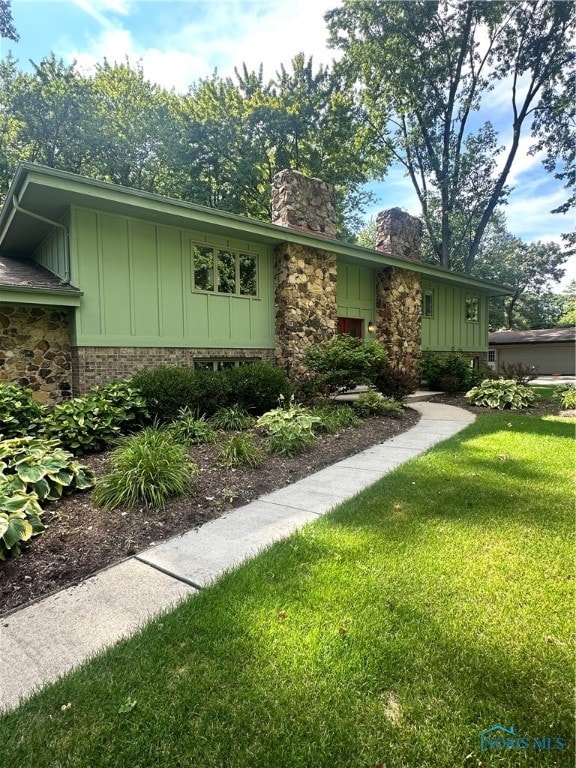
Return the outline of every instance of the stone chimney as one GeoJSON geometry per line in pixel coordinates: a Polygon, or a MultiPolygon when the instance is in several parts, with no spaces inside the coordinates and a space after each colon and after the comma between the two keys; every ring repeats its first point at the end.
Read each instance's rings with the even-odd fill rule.
{"type": "Polygon", "coordinates": [[[412,216],[398,208],[392,208],[379,213],[376,218],[376,250],[384,251],[392,255],[420,261],[421,255],[422,222],[416,217],[412,216]]]}
{"type": "Polygon", "coordinates": [[[289,228],[306,232],[319,236],[335,239],[336,231],[335,193],[333,186],[319,179],[308,177],[298,171],[290,170],[283,170],[274,176],[272,184],[272,223],[289,228]]]}

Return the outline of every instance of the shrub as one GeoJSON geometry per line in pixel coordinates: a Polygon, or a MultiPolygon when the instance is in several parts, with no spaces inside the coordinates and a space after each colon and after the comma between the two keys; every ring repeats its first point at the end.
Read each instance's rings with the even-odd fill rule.
{"type": "Polygon", "coordinates": [[[576,409],[576,386],[571,384],[568,384],[557,387],[554,393],[554,398],[560,402],[562,409],[567,410],[572,410],[576,409]]]}
{"type": "Polygon", "coordinates": [[[512,380],[485,380],[478,386],[473,388],[466,393],[466,397],[472,405],[502,409],[518,409],[530,407],[538,397],[530,387],[519,384],[512,380]]]}
{"type": "Polygon", "coordinates": [[[132,385],[140,392],[146,403],[150,416],[164,422],[170,422],[181,407],[195,409],[195,404],[192,400],[192,380],[195,372],[191,369],[178,366],[160,366],[153,369],[144,369],[131,378],[132,385]]]}
{"type": "Polygon", "coordinates": [[[282,368],[267,362],[257,362],[252,364],[229,369],[225,371],[230,390],[230,401],[228,405],[238,404],[249,413],[258,416],[273,408],[277,402],[280,393],[288,400],[292,392],[286,373],[282,368]]]}
{"type": "Polygon", "coordinates": [[[320,422],[319,418],[306,408],[298,405],[290,405],[288,409],[280,408],[274,409],[262,415],[257,422],[257,426],[266,428],[268,435],[268,447],[271,452],[287,456],[294,456],[303,452],[312,446],[316,440],[312,429],[320,422]]]}
{"type": "Polygon", "coordinates": [[[36,433],[40,421],[47,411],[46,407],[33,400],[31,389],[8,383],[0,382],[0,434],[7,439],[36,433]]]}
{"type": "Polygon", "coordinates": [[[169,424],[167,429],[173,435],[174,439],[186,445],[213,443],[216,439],[216,432],[213,427],[204,416],[198,417],[188,408],[181,408],[178,412],[177,418],[169,424]]]}
{"type": "Polygon", "coordinates": [[[260,467],[263,463],[264,459],[261,451],[255,443],[253,435],[249,434],[243,434],[230,437],[224,444],[221,449],[220,454],[221,462],[227,468],[246,466],[255,468],[260,467]]]}
{"type": "Polygon", "coordinates": [[[525,365],[521,362],[514,362],[512,363],[502,363],[501,368],[503,376],[507,380],[513,380],[520,384],[527,384],[537,378],[539,374],[539,367],[525,365]]]}
{"type": "Polygon", "coordinates": [[[195,370],[191,377],[190,384],[189,405],[201,415],[211,416],[223,408],[227,407],[236,401],[228,374],[228,370],[221,371],[207,370],[195,370]]]}
{"type": "Polygon", "coordinates": [[[407,396],[415,391],[419,384],[420,378],[419,374],[414,371],[403,371],[393,367],[389,362],[384,362],[380,370],[374,379],[374,385],[379,392],[383,395],[401,401],[407,396]]]}
{"type": "Polygon", "coordinates": [[[334,434],[345,428],[358,426],[362,423],[360,418],[349,405],[334,405],[317,406],[311,409],[311,413],[319,419],[319,422],[315,424],[313,430],[317,433],[321,433],[334,434]]]}
{"type": "Polygon", "coordinates": [[[461,381],[460,377],[451,375],[445,375],[440,377],[439,384],[439,388],[445,393],[450,394],[454,394],[461,390],[462,381],[461,381]]]}
{"type": "Polygon", "coordinates": [[[362,418],[366,418],[378,416],[397,416],[403,414],[403,407],[398,401],[391,397],[385,398],[376,392],[370,391],[361,394],[353,404],[354,411],[362,418]]]}
{"type": "Polygon", "coordinates": [[[387,356],[385,350],[376,340],[368,339],[364,340],[343,334],[338,335],[327,341],[308,346],[304,354],[304,363],[321,376],[325,387],[329,389],[343,388],[350,389],[359,384],[371,384],[378,373],[384,360],[387,356]]]}
{"type": "Polygon", "coordinates": [[[474,375],[474,371],[470,366],[469,360],[458,352],[444,353],[427,352],[423,356],[420,363],[420,368],[422,377],[428,384],[431,389],[442,389],[442,381],[443,377],[453,377],[458,380],[458,385],[455,391],[464,390],[470,387],[474,375]]]}
{"type": "Polygon", "coordinates": [[[48,440],[28,436],[0,441],[0,482],[8,485],[11,490],[24,493],[34,493],[40,502],[60,499],[62,495],[77,490],[84,490],[94,485],[94,473],[87,467],[77,462],[71,454],[61,448],[57,440],[48,440]]]}
{"type": "Polygon", "coordinates": [[[185,446],[175,440],[168,430],[153,426],[147,428],[136,434],[123,438],[119,446],[112,452],[110,460],[111,472],[97,481],[94,491],[94,500],[98,505],[110,510],[122,505],[129,506],[143,505],[147,507],[163,507],[168,497],[184,493],[191,485],[197,470],[196,466],[190,461],[185,446]]]}
{"type": "Polygon", "coordinates": [[[121,434],[119,410],[105,400],[100,400],[97,396],[85,395],[59,404],[54,407],[39,429],[39,433],[42,437],[58,439],[63,447],[76,455],[95,452],[102,450],[108,446],[121,434]]]}
{"type": "Polygon", "coordinates": [[[218,410],[211,418],[211,423],[216,429],[225,430],[233,430],[242,431],[249,428],[253,422],[252,418],[248,414],[242,407],[237,404],[218,410]]]}

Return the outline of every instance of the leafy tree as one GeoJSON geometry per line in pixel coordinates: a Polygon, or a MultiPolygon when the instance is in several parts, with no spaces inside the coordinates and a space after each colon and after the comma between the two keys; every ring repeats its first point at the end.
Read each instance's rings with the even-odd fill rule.
{"type": "MultiPolygon", "coordinates": [[[[546,117],[556,103],[550,94],[566,93],[573,62],[574,8],[569,3],[540,0],[521,0],[517,2],[474,2],[406,0],[345,0],[342,5],[326,14],[332,45],[345,52],[340,67],[356,85],[377,150],[387,150],[407,171],[420,202],[425,225],[436,261],[444,267],[471,272],[489,219],[510,192],[507,183],[521,139],[532,120],[534,132],[546,131],[546,117]],[[489,93],[503,84],[509,91],[511,141],[505,147],[490,122],[479,125],[479,113],[489,93]]],[[[556,119],[562,123],[563,117],[557,110],[556,119]]]]}
{"type": "Polygon", "coordinates": [[[572,280],[565,293],[560,296],[559,299],[561,303],[561,314],[558,320],[557,325],[561,327],[576,327],[576,280],[572,280]]]}
{"type": "Polygon", "coordinates": [[[0,0],[0,37],[17,41],[19,40],[19,36],[14,26],[11,7],[11,0],[0,0]]]}
{"type": "Polygon", "coordinates": [[[503,216],[495,216],[489,224],[475,263],[473,273],[477,276],[508,286],[514,290],[512,295],[491,300],[490,324],[492,328],[525,328],[554,326],[560,315],[559,307],[550,298],[549,289],[552,282],[560,280],[564,274],[563,266],[569,254],[556,243],[548,242],[525,243],[507,231],[503,216]]]}

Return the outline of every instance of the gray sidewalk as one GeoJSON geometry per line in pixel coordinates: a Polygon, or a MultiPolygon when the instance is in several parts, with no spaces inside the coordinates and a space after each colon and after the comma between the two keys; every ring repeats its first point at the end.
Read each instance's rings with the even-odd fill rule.
{"type": "Polygon", "coordinates": [[[3,676],[0,685],[0,709],[9,709],[41,686],[53,681],[103,648],[134,632],[149,619],[214,581],[226,571],[361,491],[401,464],[460,431],[474,420],[474,416],[463,409],[437,403],[417,402],[410,405],[422,415],[419,423],[405,433],[348,458],[191,531],[147,550],[132,558],[99,573],[76,586],[66,589],[2,618],[0,628],[0,654],[7,659],[18,659],[13,674],[3,676]]]}

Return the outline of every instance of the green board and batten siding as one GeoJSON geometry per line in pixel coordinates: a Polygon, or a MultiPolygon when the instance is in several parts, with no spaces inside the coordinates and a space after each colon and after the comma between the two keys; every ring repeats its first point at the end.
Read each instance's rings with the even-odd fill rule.
{"type": "Polygon", "coordinates": [[[273,253],[267,246],[225,238],[80,208],[72,208],[71,283],[82,286],[84,294],[76,319],[74,343],[79,346],[114,346],[228,348],[274,348],[274,320],[273,253]],[[233,296],[192,290],[192,246],[203,243],[255,254],[258,268],[258,297],[233,296]]]}
{"type": "Polygon", "coordinates": [[[361,318],[364,322],[365,336],[369,323],[375,320],[375,270],[369,268],[348,264],[339,260],[337,268],[337,311],[339,317],[354,318],[361,318]]]}
{"type": "Polygon", "coordinates": [[[422,292],[431,291],[433,296],[433,317],[422,317],[422,351],[440,351],[461,350],[472,352],[486,352],[488,345],[487,317],[488,309],[488,298],[485,294],[446,284],[422,280],[422,292]],[[466,321],[466,298],[478,298],[478,322],[466,321]]]}

